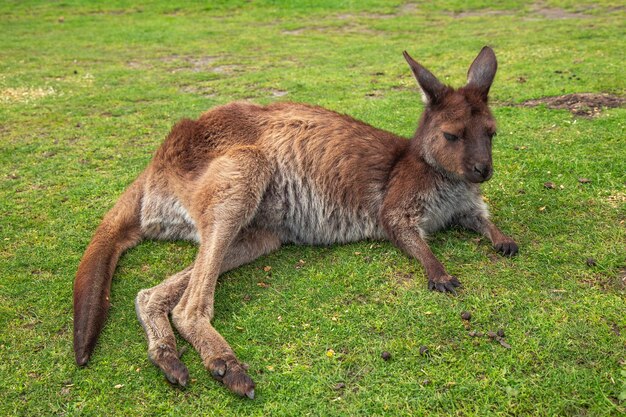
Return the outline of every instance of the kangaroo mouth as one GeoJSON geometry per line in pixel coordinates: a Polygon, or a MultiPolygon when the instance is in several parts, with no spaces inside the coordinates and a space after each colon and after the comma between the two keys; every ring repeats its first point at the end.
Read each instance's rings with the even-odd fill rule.
{"type": "Polygon", "coordinates": [[[468,171],[464,175],[467,180],[472,183],[482,183],[487,181],[490,180],[493,174],[493,170],[491,169],[490,168],[488,172],[481,172],[476,170],[468,171]]]}

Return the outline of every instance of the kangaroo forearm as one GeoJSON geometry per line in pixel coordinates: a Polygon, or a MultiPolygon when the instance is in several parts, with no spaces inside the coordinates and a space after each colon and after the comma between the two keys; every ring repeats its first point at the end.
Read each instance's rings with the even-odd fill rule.
{"type": "Polygon", "coordinates": [[[445,268],[433,253],[425,240],[421,238],[417,232],[405,231],[400,233],[399,233],[392,243],[393,243],[407,254],[420,262],[423,267],[428,278],[431,279],[446,274],[445,268]]]}

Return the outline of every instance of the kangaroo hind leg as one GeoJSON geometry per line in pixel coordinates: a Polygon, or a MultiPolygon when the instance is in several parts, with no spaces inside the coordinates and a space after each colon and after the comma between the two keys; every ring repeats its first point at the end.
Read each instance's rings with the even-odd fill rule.
{"type": "Polygon", "coordinates": [[[148,358],[161,369],[170,383],[184,386],[188,383],[189,373],[184,364],[180,361],[174,334],[168,318],[169,313],[179,300],[186,287],[191,275],[192,267],[191,266],[169,278],[153,288],[141,290],[135,299],[135,307],[138,318],[146,334],[148,342],[148,358]]]}
{"type": "MultiPolygon", "coordinates": [[[[179,359],[173,330],[167,316],[179,301],[188,284],[193,266],[176,274],[160,284],[152,288],[140,291],[135,302],[137,316],[146,334],[148,341],[148,355],[151,361],[162,370],[166,377],[171,383],[185,386],[190,378],[186,367],[179,359]]],[[[281,245],[278,237],[272,233],[262,229],[248,229],[241,232],[239,236],[228,250],[221,267],[220,273],[230,270],[254,260],[277,249],[281,245]]]]}
{"type": "Polygon", "coordinates": [[[184,338],[190,342],[199,353],[205,366],[217,380],[221,381],[231,390],[239,395],[254,396],[254,383],[247,374],[243,366],[237,359],[231,347],[212,325],[215,286],[221,269],[240,263],[237,256],[229,256],[229,249],[242,231],[249,225],[255,214],[271,177],[271,170],[267,161],[260,150],[254,147],[241,147],[231,150],[226,154],[212,161],[195,189],[190,211],[198,228],[200,239],[200,248],[187,286],[179,302],[172,312],[172,319],[174,324],[184,338]]]}

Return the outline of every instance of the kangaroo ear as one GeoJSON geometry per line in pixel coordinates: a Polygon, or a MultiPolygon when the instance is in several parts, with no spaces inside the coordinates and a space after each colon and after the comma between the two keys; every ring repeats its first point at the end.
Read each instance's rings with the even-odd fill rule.
{"type": "Polygon", "coordinates": [[[426,104],[432,104],[436,103],[441,99],[446,88],[434,75],[416,61],[405,51],[403,51],[403,55],[410,67],[423,93],[423,99],[426,104]]]}
{"type": "Polygon", "coordinates": [[[485,101],[487,100],[488,93],[496,73],[497,67],[497,60],[494,52],[490,47],[485,46],[472,63],[468,71],[467,77],[468,81],[467,85],[476,88],[482,94],[485,101]]]}

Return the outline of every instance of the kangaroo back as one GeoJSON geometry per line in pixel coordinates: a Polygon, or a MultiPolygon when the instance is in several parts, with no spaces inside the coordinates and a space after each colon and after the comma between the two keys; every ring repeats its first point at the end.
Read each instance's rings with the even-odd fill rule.
{"type": "Polygon", "coordinates": [[[81,366],[86,364],[90,357],[104,323],[109,306],[109,298],[112,276],[120,255],[127,249],[135,245],[141,240],[140,219],[141,204],[145,179],[145,174],[141,174],[125,192],[110,211],[106,215],[96,231],[79,265],[74,285],[74,347],[76,363],[81,366]]]}

